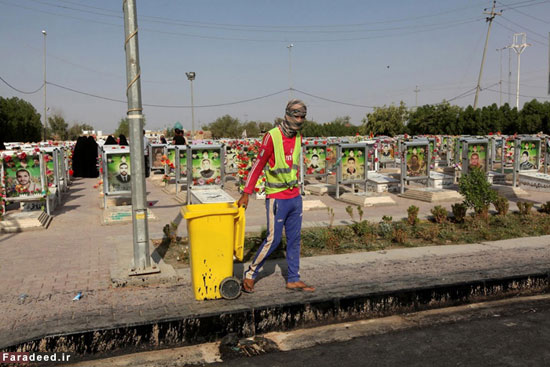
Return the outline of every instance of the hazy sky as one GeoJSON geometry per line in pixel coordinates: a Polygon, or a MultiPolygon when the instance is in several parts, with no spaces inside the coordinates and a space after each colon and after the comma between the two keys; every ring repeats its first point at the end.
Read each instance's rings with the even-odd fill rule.
{"type": "MultiPolygon", "coordinates": [[[[290,84],[297,90],[327,99],[363,106],[380,106],[403,101],[409,106],[415,106],[415,86],[420,90],[417,95],[419,105],[438,103],[445,99],[449,100],[475,88],[478,76],[487,29],[483,10],[490,7],[493,2],[476,0],[389,0],[385,1],[345,0],[268,0],[245,1],[239,0],[137,0],[143,104],[168,106],[191,106],[190,85],[184,73],[193,70],[197,75],[194,85],[194,106],[231,103],[264,96],[288,89],[290,84]],[[291,43],[291,75],[289,79],[289,47],[291,43]]],[[[47,30],[47,82],[47,105],[51,112],[61,112],[68,122],[84,122],[106,132],[113,132],[119,120],[126,115],[126,104],[87,96],[63,89],[53,84],[91,94],[124,101],[126,86],[122,0],[0,0],[0,76],[14,87],[29,92],[37,89],[43,81],[43,29],[47,30]]],[[[550,1],[504,0],[497,2],[497,10],[503,10],[502,16],[497,16],[491,30],[482,83],[480,106],[499,102],[499,49],[512,43],[513,32],[526,32],[529,46],[521,56],[521,92],[520,105],[536,96],[542,101],[548,101],[548,33],[550,29],[550,1]]],[[[254,101],[224,106],[195,108],[196,127],[208,123],[227,113],[242,120],[271,121],[283,114],[290,91],[254,101]]],[[[330,102],[294,91],[293,95],[304,100],[308,106],[308,118],[322,123],[348,114],[356,125],[373,109],[330,102]]],[[[180,121],[186,129],[191,127],[191,109],[144,106],[148,129],[164,128],[180,121]]],[[[43,112],[43,93],[21,94],[0,81],[0,97],[16,96],[31,102],[39,112],[43,112]]],[[[508,49],[502,52],[503,78],[503,102],[508,101],[508,49]]],[[[512,52],[512,83],[510,99],[515,106],[515,81],[517,56],[512,52]]],[[[451,102],[463,106],[474,103],[474,92],[451,102]]]]}

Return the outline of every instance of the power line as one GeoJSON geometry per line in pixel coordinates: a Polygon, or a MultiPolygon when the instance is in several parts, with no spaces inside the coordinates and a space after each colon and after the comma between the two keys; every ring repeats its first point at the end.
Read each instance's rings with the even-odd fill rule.
{"type": "MultiPolygon", "coordinates": [[[[523,15],[528,17],[546,24],[550,24],[550,22],[546,20],[544,20],[526,13],[521,11],[514,8],[508,8],[515,11],[523,15]]],[[[499,3],[505,5],[505,4],[499,1],[499,3]]]]}
{"type": "Polygon", "coordinates": [[[544,39],[546,37],[542,35],[541,34],[534,31],[532,31],[532,30],[509,19],[503,16],[502,15],[502,19],[503,19],[517,26],[526,30],[531,33],[536,35],[544,39]]]}
{"type": "Polygon", "coordinates": [[[31,92],[26,92],[14,87],[10,84],[4,79],[0,76],[0,80],[6,84],[7,86],[16,91],[23,94],[32,94],[36,93],[42,89],[44,87],[44,83],[37,89],[31,92]]]}
{"type": "Polygon", "coordinates": [[[312,94],[296,89],[292,88],[292,90],[303,94],[311,97],[330,102],[338,104],[346,105],[355,107],[368,108],[372,109],[376,107],[372,106],[364,105],[350,103],[339,101],[318,96],[312,94]]]}
{"type": "MultiPolygon", "coordinates": [[[[504,28],[515,33],[518,33],[518,31],[514,29],[510,28],[505,25],[502,24],[495,20],[495,24],[499,25],[499,26],[504,28]]],[[[547,47],[548,45],[549,44],[545,43],[539,41],[535,39],[530,39],[531,41],[547,47]]]]}
{"type": "MultiPolygon", "coordinates": [[[[258,100],[266,98],[283,93],[288,91],[290,89],[285,89],[276,92],[261,96],[237,101],[224,103],[203,105],[193,105],[194,108],[200,108],[217,107],[240,104],[258,100]]],[[[100,99],[121,103],[127,103],[127,101],[123,100],[106,97],[82,91],[67,87],[51,82],[47,82],[47,84],[66,90],[76,93],[100,99]]],[[[192,108],[192,106],[188,105],[171,105],[149,104],[144,103],[143,106],[161,108],[192,108]]]]}
{"type": "MultiPolygon", "coordinates": [[[[519,96],[527,98],[542,99],[546,99],[550,100],[550,97],[538,96],[534,96],[524,95],[520,94],[519,96]]],[[[487,88],[485,89],[492,92],[496,92],[498,93],[500,92],[492,89],[487,88]]],[[[503,92],[504,93],[510,95],[516,96],[516,94],[515,93],[511,93],[503,92]]]]}

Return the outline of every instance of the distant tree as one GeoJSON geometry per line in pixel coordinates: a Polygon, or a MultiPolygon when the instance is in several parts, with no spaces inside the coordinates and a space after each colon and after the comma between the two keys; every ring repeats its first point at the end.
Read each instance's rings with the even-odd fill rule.
{"type": "Polygon", "coordinates": [[[67,139],[70,140],[75,140],[82,135],[83,131],[86,130],[94,130],[93,126],[90,125],[85,123],[74,123],[68,130],[67,139]]]}
{"type": "MultiPolygon", "coordinates": [[[[129,118],[125,117],[126,118],[121,118],[121,119],[118,124],[118,126],[114,133],[115,136],[117,137],[121,134],[125,135],[128,139],[130,135],[130,133],[129,118]]],[[[146,120],[144,116],[143,118],[143,123],[144,127],[146,123],[146,120]]]]}
{"type": "Polygon", "coordinates": [[[41,117],[30,103],[16,97],[8,98],[4,98],[0,97],[0,134],[2,134],[5,142],[13,141],[30,142],[40,141],[42,136],[42,130],[41,117]]]}
{"type": "Polygon", "coordinates": [[[241,125],[241,134],[242,136],[242,131],[246,131],[247,138],[248,137],[259,137],[260,135],[260,129],[258,125],[258,122],[252,121],[250,121],[241,125]]]}
{"type": "Polygon", "coordinates": [[[48,138],[59,140],[67,140],[68,136],[68,124],[60,113],[56,113],[48,117],[48,138]]]}
{"type": "Polygon", "coordinates": [[[461,107],[450,105],[448,101],[443,101],[442,103],[434,105],[426,105],[418,107],[415,111],[411,112],[407,128],[408,133],[412,135],[433,134],[461,134],[460,131],[464,129],[461,125],[459,119],[460,112],[462,111],[461,107]]]}
{"type": "Polygon", "coordinates": [[[393,105],[380,107],[375,107],[372,113],[368,113],[364,119],[362,120],[363,124],[360,129],[360,132],[364,135],[380,135],[395,136],[401,134],[405,131],[405,125],[409,117],[409,112],[404,102],[402,100],[398,106],[393,105]]]}
{"type": "Polygon", "coordinates": [[[261,133],[265,133],[270,130],[274,127],[274,123],[266,122],[259,122],[258,125],[260,132],[261,133]]]}
{"type": "Polygon", "coordinates": [[[203,130],[211,131],[213,139],[226,138],[240,138],[242,131],[242,127],[238,119],[234,118],[229,115],[225,115],[208,124],[203,126],[203,130]]]}

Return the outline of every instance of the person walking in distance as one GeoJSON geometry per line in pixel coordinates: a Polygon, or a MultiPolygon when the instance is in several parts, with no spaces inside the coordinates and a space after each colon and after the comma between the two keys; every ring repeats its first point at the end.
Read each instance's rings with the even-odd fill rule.
{"type": "Polygon", "coordinates": [[[298,174],[299,160],[302,142],[300,131],[304,123],[307,111],[306,105],[301,100],[293,99],[287,103],[284,120],[266,134],[263,139],[258,156],[252,167],[242,195],[236,204],[240,207],[248,205],[249,195],[253,193],[256,182],[267,163],[269,165],[266,174],[266,195],[267,237],[260,246],[249,267],[244,273],[243,290],[249,293],[253,292],[256,277],[268,257],[280,244],[284,227],[287,239],[286,255],[288,270],[286,286],[288,290],[306,291],[313,292],[315,288],[304,283],[300,278],[299,270],[300,262],[300,250],[302,215],[302,200],[299,187],[298,174]]]}

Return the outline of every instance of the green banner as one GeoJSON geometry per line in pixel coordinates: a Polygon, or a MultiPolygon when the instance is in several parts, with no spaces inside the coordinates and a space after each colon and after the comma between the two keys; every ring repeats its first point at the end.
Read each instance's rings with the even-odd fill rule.
{"type": "Polygon", "coordinates": [[[115,154],[107,154],[107,172],[108,188],[110,193],[127,191],[131,191],[131,176],[130,153],[115,154]]]}
{"type": "Polygon", "coordinates": [[[342,155],[340,165],[341,170],[342,174],[342,180],[346,181],[365,180],[365,168],[364,170],[365,163],[364,148],[342,148],[342,155]]]}
{"type": "Polygon", "coordinates": [[[538,170],[539,166],[538,162],[539,148],[540,142],[536,142],[521,142],[520,151],[520,159],[519,170],[538,170]]]}
{"type": "Polygon", "coordinates": [[[309,175],[322,174],[326,174],[326,147],[324,146],[319,147],[313,146],[309,146],[305,148],[304,164],[305,162],[305,174],[309,175]]]}
{"type": "Polygon", "coordinates": [[[199,186],[212,185],[217,185],[221,184],[221,159],[219,150],[211,150],[201,149],[192,151],[192,173],[193,185],[199,186]]]}
{"type": "Polygon", "coordinates": [[[6,193],[6,197],[14,197],[41,194],[42,192],[40,177],[40,164],[39,155],[31,156],[22,153],[19,157],[16,155],[5,157],[4,162],[6,193]]]}

